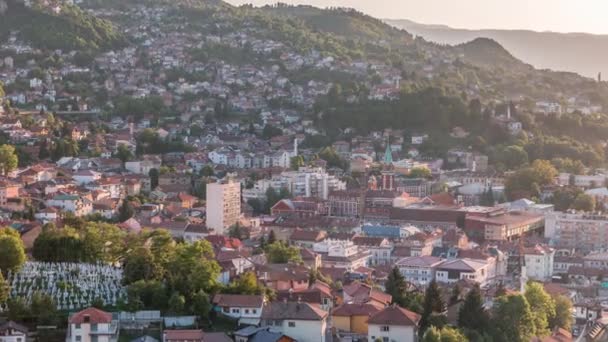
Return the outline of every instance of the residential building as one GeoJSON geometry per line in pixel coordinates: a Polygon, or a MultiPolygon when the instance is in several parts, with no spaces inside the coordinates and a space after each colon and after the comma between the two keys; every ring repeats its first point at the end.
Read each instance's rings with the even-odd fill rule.
{"type": "Polygon", "coordinates": [[[240,183],[234,181],[230,178],[214,183],[207,184],[206,191],[206,203],[207,227],[215,230],[217,234],[223,235],[227,229],[238,222],[241,212],[241,204],[240,183]]]}
{"type": "Polygon", "coordinates": [[[446,283],[451,284],[463,280],[467,280],[475,282],[483,286],[489,281],[493,279],[494,273],[490,263],[484,260],[472,259],[456,259],[454,260],[447,260],[436,267],[435,278],[437,282],[446,283]]]}
{"type": "Polygon", "coordinates": [[[344,268],[348,271],[351,271],[363,266],[368,266],[371,258],[371,252],[365,248],[361,248],[353,243],[352,241],[328,240],[313,244],[313,250],[315,252],[321,254],[322,264],[323,267],[329,267],[344,268]]]}
{"type": "Polygon", "coordinates": [[[217,311],[224,315],[238,320],[238,325],[259,325],[261,316],[263,304],[264,304],[265,300],[263,295],[249,295],[227,294],[216,294],[213,299],[213,303],[215,306],[217,311]]]}
{"type": "Polygon", "coordinates": [[[12,321],[8,321],[0,325],[0,342],[27,342],[28,330],[26,327],[16,323],[12,321]]]}
{"type": "Polygon", "coordinates": [[[369,250],[371,254],[370,261],[370,265],[389,265],[391,258],[391,253],[393,249],[393,245],[385,238],[379,237],[358,236],[353,238],[353,243],[356,245],[369,250]]]}
{"type": "Polygon", "coordinates": [[[523,249],[525,265],[526,275],[529,279],[544,282],[551,281],[554,270],[554,264],[555,250],[552,248],[545,245],[537,245],[523,249]]]}
{"type": "Polygon", "coordinates": [[[268,326],[300,342],[326,342],[327,322],[328,313],[325,311],[313,305],[307,303],[289,302],[269,302],[264,305],[262,313],[262,326],[268,326]]]}
{"type": "Polygon", "coordinates": [[[85,216],[91,214],[93,210],[93,206],[91,201],[78,195],[57,194],[50,199],[46,201],[46,205],[49,206],[59,208],[60,210],[73,213],[76,217],[85,216]]]}
{"type": "Polygon", "coordinates": [[[499,208],[473,207],[467,209],[464,230],[471,239],[479,241],[510,241],[529,232],[541,229],[545,223],[545,218],[543,214],[532,213],[528,212],[519,212],[515,211],[507,212],[503,209],[499,208]]]}
{"type": "Polygon", "coordinates": [[[421,316],[415,313],[395,305],[392,305],[371,316],[368,321],[368,341],[375,341],[380,340],[384,342],[418,342],[418,329],[421,316]]]}
{"type": "Polygon", "coordinates": [[[368,303],[345,303],[335,308],[332,312],[332,323],[334,328],[339,331],[350,332],[367,336],[368,332],[368,321],[370,317],[381,310],[384,307],[368,303]]]}
{"type": "Polygon", "coordinates": [[[69,317],[68,324],[68,332],[66,341],[71,342],[117,342],[119,335],[119,327],[118,320],[113,318],[112,314],[92,307],[76,313],[69,317]]]}
{"type": "Polygon", "coordinates": [[[352,217],[354,218],[363,216],[364,198],[362,191],[352,190],[344,190],[340,191],[331,191],[328,197],[329,207],[329,216],[346,217],[352,217]]]}
{"type": "Polygon", "coordinates": [[[545,225],[545,238],[549,239],[551,244],[565,248],[573,248],[582,253],[588,253],[593,251],[608,250],[608,216],[587,214],[574,214],[554,212],[546,214],[545,225]]]}
{"type": "Polygon", "coordinates": [[[436,268],[443,262],[441,258],[430,256],[412,256],[403,258],[396,262],[395,265],[403,275],[407,281],[411,282],[419,286],[426,286],[434,279],[436,268]]]}

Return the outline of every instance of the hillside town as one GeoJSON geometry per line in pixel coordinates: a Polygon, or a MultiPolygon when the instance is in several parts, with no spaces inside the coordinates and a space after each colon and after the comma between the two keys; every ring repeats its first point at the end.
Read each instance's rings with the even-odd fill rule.
{"type": "MultiPolygon", "coordinates": [[[[196,8],[206,20],[190,20],[186,9],[165,5],[94,6],[86,1],[26,1],[25,8],[59,16],[66,9],[82,6],[83,13],[115,23],[129,39],[127,44],[100,52],[40,48],[23,39],[18,29],[9,31],[0,52],[0,342],[53,341],[88,342],[148,341],[187,342],[523,341],[527,342],[608,341],[608,180],[605,106],[599,93],[605,84],[570,74],[558,76],[509,59],[512,72],[507,75],[503,67],[490,68],[462,51],[429,43],[401,32],[398,46],[414,52],[399,63],[367,57],[345,58],[321,46],[303,51],[263,20],[271,20],[247,7],[232,18],[220,9],[196,8]],[[457,95],[437,89],[455,86],[457,95]]],[[[365,47],[372,50],[396,44],[388,38],[365,47]]],[[[350,10],[325,10],[332,15],[359,16],[350,10]]]]}

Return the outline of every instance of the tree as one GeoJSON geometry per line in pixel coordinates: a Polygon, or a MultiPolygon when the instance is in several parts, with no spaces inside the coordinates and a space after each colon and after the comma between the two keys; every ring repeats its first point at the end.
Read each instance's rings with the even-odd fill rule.
{"type": "Polygon", "coordinates": [[[574,186],[563,187],[559,188],[553,193],[552,202],[555,206],[555,210],[560,211],[565,211],[572,208],[574,202],[579,195],[583,193],[582,189],[574,186]]]}
{"type": "Polygon", "coordinates": [[[463,303],[459,310],[458,317],[458,326],[464,329],[473,330],[481,333],[487,330],[489,319],[489,315],[483,307],[483,299],[479,285],[475,285],[467,294],[463,303]]]}
{"type": "Polygon", "coordinates": [[[173,314],[183,314],[186,302],[186,301],[183,295],[179,294],[179,292],[174,292],[169,299],[168,303],[168,307],[169,311],[173,314]]]}
{"type": "Polygon", "coordinates": [[[432,326],[424,333],[424,336],[421,342],[467,342],[468,340],[460,331],[454,328],[448,327],[439,328],[432,326]]]}
{"type": "Polygon", "coordinates": [[[6,300],[8,315],[8,319],[14,321],[22,321],[30,316],[30,311],[28,305],[26,301],[23,297],[13,297],[6,300]]]}
{"type": "Polygon", "coordinates": [[[540,196],[540,187],[551,184],[556,176],[557,175],[557,171],[549,161],[543,160],[535,160],[530,167],[523,168],[517,171],[507,178],[505,185],[505,191],[510,199],[512,200],[529,197],[527,198],[540,196]]]}
{"type": "Polygon", "coordinates": [[[392,302],[400,306],[405,307],[405,294],[407,290],[407,284],[405,278],[396,265],[391,271],[385,284],[386,292],[392,296],[392,302]]]}
{"type": "Polygon", "coordinates": [[[590,195],[584,193],[580,193],[576,198],[572,204],[571,208],[578,211],[591,212],[595,211],[596,205],[596,201],[594,197],[590,195]]]}
{"type": "Polygon", "coordinates": [[[130,149],[124,144],[120,144],[117,148],[117,150],[115,154],[115,156],[121,160],[123,164],[132,159],[133,155],[130,149]]]}
{"type": "Polygon", "coordinates": [[[0,170],[1,174],[5,176],[12,171],[18,166],[18,158],[14,146],[5,144],[0,146],[0,170]]]}
{"type": "Polygon", "coordinates": [[[238,239],[242,239],[243,237],[243,230],[239,224],[237,223],[230,227],[228,233],[229,237],[238,239]]]}
{"type": "Polygon", "coordinates": [[[270,230],[268,237],[268,241],[267,239],[266,244],[267,246],[270,245],[274,244],[277,240],[276,241],[276,236],[273,230],[270,230]]]}
{"type": "Polygon", "coordinates": [[[544,289],[542,284],[535,282],[529,282],[526,286],[525,297],[528,302],[529,303],[533,318],[537,336],[546,336],[550,334],[549,319],[555,316],[555,303],[549,294],[544,289]]]}
{"type": "Polygon", "coordinates": [[[204,291],[200,290],[193,296],[192,301],[191,311],[202,319],[208,321],[210,313],[212,309],[212,305],[209,299],[209,297],[204,291]]]}
{"type": "Polygon", "coordinates": [[[150,169],[149,174],[151,186],[151,190],[155,190],[158,185],[159,181],[159,170],[155,168],[151,168],[153,169],[150,169]]]}
{"type": "Polygon", "coordinates": [[[323,149],[322,149],[319,154],[319,158],[320,158],[326,161],[328,167],[336,167],[345,170],[347,167],[347,162],[343,159],[340,156],[332,147],[327,147],[323,149]]]}
{"type": "Polygon", "coordinates": [[[535,322],[529,304],[523,295],[508,295],[497,298],[492,317],[493,317],[492,324],[496,329],[496,341],[503,342],[529,342],[536,332],[535,322]]]}
{"type": "Polygon", "coordinates": [[[218,279],[221,269],[215,258],[212,247],[208,241],[197,241],[189,244],[184,243],[176,245],[174,251],[169,255],[165,266],[167,283],[172,292],[177,292],[182,295],[188,300],[196,293],[201,290],[207,293],[213,293],[219,286],[218,279]]]}
{"type": "Polygon", "coordinates": [[[460,286],[456,283],[452,289],[452,293],[449,300],[449,305],[453,305],[457,303],[460,300],[461,290],[460,286]]]}
{"type": "Polygon", "coordinates": [[[268,245],[267,250],[267,257],[269,263],[275,263],[279,264],[291,262],[299,263],[302,261],[299,249],[291,246],[287,246],[284,242],[279,241],[268,245]]]}
{"type": "Polygon", "coordinates": [[[265,126],[262,133],[263,138],[267,139],[271,139],[273,137],[283,135],[283,131],[281,129],[268,124],[268,125],[265,126]]]}
{"type": "Polygon", "coordinates": [[[495,298],[503,296],[507,294],[507,292],[503,282],[500,282],[497,286],[494,296],[495,298]]]}
{"type": "Polygon", "coordinates": [[[305,162],[303,157],[301,156],[295,156],[290,159],[290,168],[297,171],[300,167],[305,165],[305,162]]]}
{"type": "Polygon", "coordinates": [[[53,299],[50,295],[43,293],[39,292],[35,292],[32,296],[31,300],[30,309],[32,314],[36,316],[38,325],[48,325],[56,323],[57,317],[57,312],[56,305],[53,299]]]}
{"type": "Polygon", "coordinates": [[[9,284],[8,283],[4,278],[1,272],[0,273],[0,304],[4,303],[8,300],[10,292],[9,284]]]}
{"type": "Polygon", "coordinates": [[[6,274],[8,271],[15,272],[19,270],[25,262],[26,258],[24,245],[18,233],[11,228],[5,227],[7,228],[0,228],[0,273],[6,274]]]}
{"type": "Polygon", "coordinates": [[[528,163],[528,153],[520,146],[513,145],[505,148],[499,151],[496,159],[501,162],[510,170],[517,169],[523,165],[528,163]]]}
{"type": "Polygon", "coordinates": [[[254,272],[249,271],[240,275],[239,278],[231,282],[229,286],[226,290],[228,293],[250,295],[258,295],[263,294],[264,288],[259,285],[257,277],[254,272]]]}
{"type": "Polygon", "coordinates": [[[426,179],[431,178],[431,170],[426,167],[415,167],[410,170],[411,171],[407,174],[408,178],[422,178],[426,179]]]}
{"type": "Polygon", "coordinates": [[[549,322],[551,328],[560,327],[570,331],[573,319],[572,318],[572,312],[573,306],[572,301],[568,298],[562,295],[559,295],[554,298],[555,310],[555,315],[550,318],[549,322]]]}
{"type": "Polygon", "coordinates": [[[131,310],[148,309],[163,310],[167,308],[168,299],[167,296],[167,291],[165,285],[159,281],[155,280],[148,281],[140,280],[130,284],[127,288],[127,296],[129,304],[135,304],[131,306],[131,310]]]}
{"type": "Polygon", "coordinates": [[[162,279],[163,271],[162,266],[155,259],[151,251],[147,248],[142,246],[135,249],[135,250],[128,254],[123,263],[123,282],[128,285],[139,280],[151,280],[155,279],[159,280],[162,279]]]}
{"type": "Polygon", "coordinates": [[[443,313],[445,308],[441,292],[435,279],[433,279],[429,284],[425,292],[424,300],[422,317],[421,318],[420,327],[421,331],[425,331],[431,324],[433,314],[439,314],[443,313]]]}
{"type": "Polygon", "coordinates": [[[118,219],[121,223],[131,218],[135,213],[135,211],[133,207],[130,202],[129,202],[126,198],[119,209],[119,214],[118,219]]]}

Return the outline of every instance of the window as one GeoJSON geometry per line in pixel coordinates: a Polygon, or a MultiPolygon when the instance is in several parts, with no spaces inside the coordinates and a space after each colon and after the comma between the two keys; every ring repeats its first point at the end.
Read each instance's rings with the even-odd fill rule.
{"type": "Polygon", "coordinates": [[[245,314],[249,314],[249,309],[245,309],[245,314]]]}
{"type": "Polygon", "coordinates": [[[98,326],[96,323],[94,323],[92,324],[91,325],[91,331],[95,332],[96,330],[97,332],[98,326]]]}
{"type": "Polygon", "coordinates": [[[78,334],[75,338],[76,341],[78,342],[82,341],[82,337],[79,335],[78,334]]]}
{"type": "Polygon", "coordinates": [[[257,309],[252,309],[252,313],[255,314],[257,314],[257,309]]]}
{"type": "Polygon", "coordinates": [[[383,342],[389,342],[389,338],[388,337],[384,337],[382,338],[383,342]]]}
{"type": "Polygon", "coordinates": [[[294,322],[290,322],[292,321],[288,322],[288,326],[292,328],[296,326],[296,323],[294,322]]]}
{"type": "Polygon", "coordinates": [[[75,324],[75,329],[81,329],[81,324],[77,323],[79,324],[75,324]]]}
{"type": "Polygon", "coordinates": [[[389,326],[381,326],[381,329],[379,329],[383,332],[387,332],[391,329],[390,328],[389,326]]]}

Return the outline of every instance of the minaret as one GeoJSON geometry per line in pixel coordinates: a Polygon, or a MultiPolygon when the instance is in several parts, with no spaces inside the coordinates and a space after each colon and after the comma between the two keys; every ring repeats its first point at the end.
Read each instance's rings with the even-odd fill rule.
{"type": "Polygon", "coordinates": [[[294,140],[293,157],[298,156],[298,140],[296,137],[294,140]]]}
{"type": "Polygon", "coordinates": [[[510,119],[511,117],[511,104],[509,101],[507,104],[507,119],[510,119]]]}

